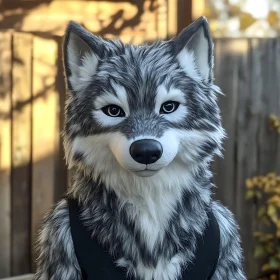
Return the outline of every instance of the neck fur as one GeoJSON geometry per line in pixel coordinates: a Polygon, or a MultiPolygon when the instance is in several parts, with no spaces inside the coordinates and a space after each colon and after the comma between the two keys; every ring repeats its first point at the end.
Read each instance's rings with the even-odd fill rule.
{"type": "Polygon", "coordinates": [[[185,165],[181,165],[175,163],[163,169],[153,176],[149,177],[140,177],[120,167],[113,169],[108,172],[105,169],[103,173],[100,173],[95,170],[77,168],[74,179],[74,183],[69,192],[75,197],[79,197],[84,202],[90,200],[92,195],[94,195],[94,189],[93,185],[100,185],[107,190],[114,192],[121,202],[125,202],[130,201],[130,203],[136,204],[140,201],[144,202],[150,199],[158,202],[168,196],[173,197],[173,201],[181,201],[184,193],[188,192],[196,194],[202,202],[208,205],[211,200],[211,187],[213,186],[211,183],[212,174],[207,166],[201,167],[197,166],[187,169],[185,165]]]}

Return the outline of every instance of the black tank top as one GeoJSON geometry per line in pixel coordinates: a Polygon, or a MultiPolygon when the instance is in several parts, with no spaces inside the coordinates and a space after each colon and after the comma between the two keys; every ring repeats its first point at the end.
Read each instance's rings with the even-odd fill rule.
{"type": "MultiPolygon", "coordinates": [[[[67,198],[69,209],[70,225],[73,242],[76,255],[80,268],[81,268],[83,280],[137,280],[133,278],[127,278],[123,269],[116,266],[108,252],[98,243],[96,239],[92,238],[90,233],[82,223],[79,218],[80,208],[77,200],[69,197],[67,198]]],[[[215,271],[219,255],[220,235],[219,226],[215,217],[211,211],[208,214],[209,222],[203,235],[197,239],[197,246],[196,255],[193,263],[188,266],[188,268],[183,270],[181,280],[210,280],[215,271]]]]}

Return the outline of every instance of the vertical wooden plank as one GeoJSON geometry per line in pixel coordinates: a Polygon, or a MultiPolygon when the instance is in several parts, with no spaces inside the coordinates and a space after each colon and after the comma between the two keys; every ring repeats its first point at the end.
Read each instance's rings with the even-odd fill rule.
{"type": "Polygon", "coordinates": [[[190,1],[182,0],[177,0],[177,8],[178,6],[177,13],[177,32],[180,32],[191,23],[192,23],[192,2],[195,0],[188,0],[190,1]]]}
{"type": "Polygon", "coordinates": [[[195,0],[195,1],[193,0],[192,3],[192,19],[195,20],[204,15],[205,8],[205,4],[206,0],[195,0]]]}
{"type": "Polygon", "coordinates": [[[56,132],[55,130],[56,144],[57,143],[55,157],[56,155],[55,166],[55,172],[56,172],[55,176],[54,197],[54,203],[61,199],[64,194],[66,193],[68,184],[67,179],[67,169],[66,165],[64,149],[63,144],[63,139],[61,133],[64,127],[64,110],[66,98],[66,91],[63,71],[62,54],[62,37],[55,37],[55,41],[57,45],[57,55],[56,60],[57,74],[55,78],[55,90],[58,98],[57,115],[56,132]]]}
{"type": "Polygon", "coordinates": [[[168,39],[169,39],[177,35],[178,31],[177,16],[178,4],[178,0],[168,0],[168,10],[167,15],[168,13],[167,30],[167,35],[168,39]]]}
{"type": "MultiPolygon", "coordinates": [[[[274,112],[275,112],[276,115],[280,117],[280,82],[279,84],[280,78],[280,64],[278,63],[276,63],[280,61],[280,37],[279,37],[274,40],[276,41],[275,54],[274,64],[275,70],[275,94],[277,97],[275,101],[275,103],[277,107],[274,112]]],[[[277,173],[280,174],[280,136],[278,133],[277,138],[277,143],[276,156],[275,165],[277,168],[277,173]]]]}
{"type": "MultiPolygon", "coordinates": [[[[255,41],[255,52],[259,52],[260,81],[259,85],[261,89],[261,111],[259,115],[259,123],[257,141],[259,146],[258,153],[258,174],[264,175],[270,172],[275,172],[280,174],[280,168],[279,164],[280,152],[279,145],[280,139],[279,134],[269,129],[268,120],[270,114],[280,115],[280,102],[279,79],[280,75],[279,70],[279,47],[277,39],[268,39],[262,40],[260,39],[255,41]]],[[[267,232],[267,227],[260,223],[257,226],[257,230],[267,232]]]]}
{"type": "Polygon", "coordinates": [[[258,54],[252,52],[253,45],[250,40],[245,40],[238,46],[241,51],[239,56],[240,62],[238,80],[238,105],[236,119],[236,135],[237,139],[236,144],[236,199],[235,212],[241,231],[242,246],[244,250],[245,264],[245,270],[249,278],[255,277],[259,267],[257,261],[252,261],[254,257],[254,242],[253,233],[256,229],[256,219],[256,206],[251,203],[246,201],[246,188],[245,183],[247,178],[257,175],[258,165],[258,143],[253,139],[257,139],[259,121],[258,117],[260,113],[261,107],[260,67],[258,58],[258,54]]]}
{"type": "Polygon", "coordinates": [[[218,187],[217,192],[217,198],[220,200],[234,212],[235,212],[236,182],[236,167],[235,163],[236,155],[236,115],[238,104],[238,69],[239,61],[236,57],[236,53],[234,53],[235,45],[238,42],[234,40],[215,40],[215,76],[216,80],[215,82],[221,89],[226,96],[219,96],[219,105],[221,109],[222,122],[228,136],[224,143],[224,159],[218,158],[215,163],[214,168],[215,177],[214,179],[215,183],[218,187]]]}
{"type": "Polygon", "coordinates": [[[31,167],[30,163],[31,157],[31,74],[32,48],[32,36],[25,34],[15,33],[13,37],[13,45],[12,80],[13,84],[12,97],[12,183],[12,275],[24,274],[30,272],[30,213],[31,167]]]}
{"type": "MultiPolygon", "coordinates": [[[[54,89],[57,71],[56,67],[57,45],[55,41],[51,39],[45,39],[38,37],[34,37],[33,54],[33,85],[32,138],[32,226],[32,245],[37,238],[38,229],[44,214],[49,210],[53,203],[55,179],[55,150],[56,146],[57,108],[58,97],[54,89]]],[[[33,253],[33,260],[36,257],[33,253]]]]}
{"type": "Polygon", "coordinates": [[[158,32],[157,38],[165,40],[167,37],[167,1],[165,0],[157,0],[157,5],[158,7],[156,13],[157,11],[157,34],[158,32]]]}
{"type": "Polygon", "coordinates": [[[262,53],[261,60],[261,79],[263,80],[262,87],[262,109],[260,119],[260,124],[258,141],[260,146],[259,155],[259,172],[264,175],[269,172],[276,172],[280,173],[280,166],[276,164],[279,163],[280,151],[277,149],[279,140],[279,136],[277,133],[270,131],[268,124],[268,118],[270,114],[274,114],[279,115],[280,111],[279,98],[279,68],[277,58],[279,58],[279,46],[276,39],[267,39],[265,40],[259,40],[258,45],[258,50],[262,53]]]}
{"type": "Polygon", "coordinates": [[[0,226],[0,278],[9,276],[11,272],[10,262],[11,258],[11,220],[10,215],[11,207],[10,203],[11,199],[11,129],[11,39],[11,33],[0,33],[0,86],[0,140],[0,226]]]}

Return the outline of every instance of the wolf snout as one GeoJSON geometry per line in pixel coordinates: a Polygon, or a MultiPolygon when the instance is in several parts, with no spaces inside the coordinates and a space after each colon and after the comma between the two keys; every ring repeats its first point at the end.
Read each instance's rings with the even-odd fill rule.
{"type": "Polygon", "coordinates": [[[151,164],[157,161],[161,156],[163,151],[161,143],[155,140],[151,139],[142,139],[144,140],[139,140],[132,143],[130,147],[130,154],[133,159],[137,162],[143,164],[151,164]]]}

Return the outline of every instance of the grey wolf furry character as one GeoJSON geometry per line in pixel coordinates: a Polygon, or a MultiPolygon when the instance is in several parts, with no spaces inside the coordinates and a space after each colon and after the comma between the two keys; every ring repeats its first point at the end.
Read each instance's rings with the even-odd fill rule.
{"type": "MultiPolygon", "coordinates": [[[[225,134],[221,124],[220,115],[216,95],[219,90],[213,83],[213,46],[206,19],[202,17],[189,26],[176,37],[168,41],[162,41],[149,45],[136,46],[118,41],[104,40],[93,35],[76,23],[71,22],[67,28],[64,45],[64,59],[69,98],[66,107],[66,123],[64,133],[64,142],[68,166],[76,168],[74,183],[69,190],[69,195],[79,200],[83,208],[82,218],[99,242],[109,247],[110,254],[114,255],[117,251],[121,256],[116,263],[138,279],[149,280],[175,280],[180,278],[182,268],[190,263],[194,257],[197,236],[201,235],[207,223],[207,209],[211,208],[219,224],[221,236],[220,255],[215,273],[211,280],[246,280],[242,267],[242,253],[237,226],[231,212],[226,208],[211,198],[212,189],[210,165],[214,155],[221,155],[221,144],[225,134]]],[[[67,201],[62,199],[46,217],[41,232],[38,245],[39,253],[36,276],[36,280],[79,280],[82,276],[75,254],[70,229],[67,201]]]]}

